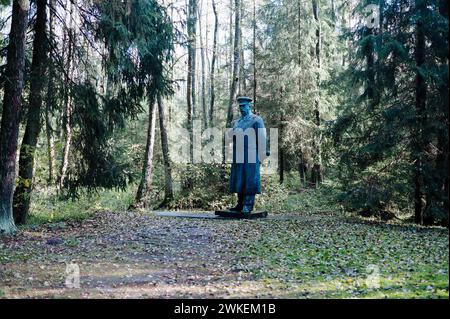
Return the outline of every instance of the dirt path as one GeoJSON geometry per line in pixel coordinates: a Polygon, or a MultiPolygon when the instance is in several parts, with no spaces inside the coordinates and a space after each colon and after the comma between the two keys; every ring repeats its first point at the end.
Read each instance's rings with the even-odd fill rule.
{"type": "Polygon", "coordinates": [[[0,239],[0,298],[265,298],[421,298],[448,297],[448,230],[404,225],[389,225],[384,223],[366,222],[329,213],[293,213],[257,220],[232,220],[157,216],[153,213],[131,212],[100,212],[81,222],[71,222],[24,228],[16,236],[0,239]],[[373,266],[379,267],[380,285],[375,289],[368,287],[366,281],[373,266]],[[72,288],[74,275],[79,268],[79,288],[72,288]]]}
{"type": "Polygon", "coordinates": [[[245,247],[245,240],[251,240],[253,225],[265,221],[220,220],[210,220],[163,217],[133,212],[124,213],[98,213],[92,218],[79,223],[65,223],[25,230],[13,238],[2,239],[3,261],[0,267],[0,290],[4,297],[46,297],[134,298],[149,297],[169,298],[174,297],[258,297],[271,296],[273,292],[264,290],[260,282],[253,280],[252,276],[238,267],[241,262],[240,253],[245,247]],[[80,289],[68,289],[65,283],[67,276],[76,272],[78,266],[80,271],[80,289]]]}

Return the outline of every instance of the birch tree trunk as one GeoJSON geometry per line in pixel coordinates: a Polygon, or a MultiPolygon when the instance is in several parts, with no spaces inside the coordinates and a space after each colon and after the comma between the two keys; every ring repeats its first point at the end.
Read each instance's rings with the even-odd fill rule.
{"type": "Polygon", "coordinates": [[[213,43],[212,56],[210,76],[210,99],[209,122],[212,127],[213,125],[214,112],[215,94],[215,68],[216,64],[217,46],[218,33],[219,23],[217,9],[215,0],[212,0],[212,5],[214,16],[214,34],[213,43]]]}
{"type": "MultiPolygon", "coordinates": [[[[195,98],[196,94],[195,90],[196,74],[196,27],[198,10],[197,9],[197,0],[189,0],[187,14],[188,14],[187,21],[188,45],[188,65],[186,98],[187,100],[187,126],[189,133],[190,154],[189,155],[190,164],[194,164],[194,148],[193,121],[196,115],[195,104],[195,98]]],[[[189,190],[193,188],[193,181],[189,172],[186,175],[185,182],[182,187],[189,190]]],[[[189,171],[189,164],[188,169],[189,171]]]]}
{"type": "Polygon", "coordinates": [[[148,196],[151,190],[152,186],[153,164],[153,159],[155,139],[156,117],[156,112],[155,97],[152,92],[149,98],[149,112],[147,136],[146,146],[143,166],[141,178],[136,195],[135,200],[134,207],[145,206],[147,202],[148,196]]]}
{"type": "Polygon", "coordinates": [[[208,126],[208,121],[206,103],[206,65],[207,65],[205,61],[205,49],[203,40],[201,12],[199,8],[198,12],[199,30],[200,47],[201,65],[201,89],[202,111],[202,127],[205,128],[208,126]]]}
{"type": "Polygon", "coordinates": [[[61,169],[60,170],[59,187],[61,190],[64,186],[66,181],[69,164],[69,158],[72,139],[72,125],[71,121],[73,104],[72,97],[71,82],[73,78],[74,61],[75,37],[73,22],[74,21],[73,6],[72,2],[69,0],[67,5],[69,8],[69,20],[68,41],[67,70],[65,81],[65,97],[63,121],[62,139],[64,143],[63,149],[61,169]]]}
{"type": "Polygon", "coordinates": [[[256,113],[257,111],[256,104],[257,96],[256,98],[257,92],[257,77],[256,56],[256,0],[253,0],[253,37],[252,42],[253,68],[253,112],[256,113]]]}
{"type": "Polygon", "coordinates": [[[233,65],[233,0],[229,0],[229,50],[227,50],[227,55],[228,55],[227,59],[227,63],[228,87],[229,85],[228,90],[231,90],[232,81],[233,65]]]}
{"type": "Polygon", "coordinates": [[[246,84],[245,67],[245,63],[244,59],[245,59],[243,47],[243,46],[242,23],[244,15],[244,2],[241,0],[240,5],[240,28],[241,28],[239,37],[239,53],[240,57],[239,61],[240,65],[238,78],[239,76],[238,95],[246,94],[247,93],[242,93],[247,91],[246,84]]]}
{"type": "Polygon", "coordinates": [[[191,78],[192,76],[191,85],[192,85],[191,92],[192,108],[193,118],[196,119],[198,112],[196,102],[197,84],[196,80],[197,70],[197,31],[198,5],[197,0],[190,0],[191,4],[190,13],[191,32],[189,37],[191,40],[191,57],[192,61],[191,66],[191,78]]]}
{"type": "Polygon", "coordinates": [[[235,0],[235,22],[234,29],[233,62],[233,71],[230,92],[230,96],[227,114],[226,126],[228,129],[231,125],[233,118],[233,105],[235,104],[238,86],[239,86],[240,62],[240,10],[240,0],[235,0]]]}
{"type": "Polygon", "coordinates": [[[157,98],[159,117],[160,132],[161,138],[161,143],[163,156],[165,176],[165,193],[164,200],[161,206],[164,206],[173,199],[173,189],[172,170],[172,166],[170,157],[169,148],[168,136],[165,123],[165,111],[163,102],[162,98],[159,94],[157,98]]]}

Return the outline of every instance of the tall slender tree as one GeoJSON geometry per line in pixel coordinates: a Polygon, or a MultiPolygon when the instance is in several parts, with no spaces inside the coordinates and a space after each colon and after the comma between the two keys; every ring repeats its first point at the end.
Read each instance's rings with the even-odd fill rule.
{"type": "Polygon", "coordinates": [[[256,0],[253,0],[253,11],[252,32],[253,30],[252,39],[252,54],[253,62],[252,60],[253,70],[253,82],[252,86],[253,90],[253,112],[256,113],[257,93],[257,76],[256,55],[256,32],[257,28],[256,13],[256,0]]]}
{"type": "MultiPolygon", "coordinates": [[[[439,33],[443,39],[447,38],[446,44],[444,42],[443,48],[438,55],[440,65],[442,81],[440,83],[439,88],[440,98],[441,121],[443,124],[439,127],[438,136],[438,140],[439,154],[437,158],[437,165],[436,169],[440,177],[440,184],[437,188],[437,193],[436,197],[442,201],[443,211],[447,213],[447,219],[448,221],[449,203],[449,178],[448,174],[449,170],[449,138],[448,134],[449,114],[449,92],[448,88],[449,52],[448,39],[444,31],[440,31],[439,33]]],[[[439,13],[442,19],[448,23],[449,14],[448,1],[444,0],[439,0],[439,13]]]]}
{"type": "MultiPolygon", "coordinates": [[[[306,182],[307,167],[305,161],[303,148],[300,143],[298,146],[298,168],[301,186],[305,186],[306,182]]],[[[301,39],[302,29],[302,5],[301,0],[297,0],[297,35],[298,39],[301,39]]],[[[302,108],[302,105],[300,104],[302,93],[303,88],[302,83],[302,75],[300,71],[297,79],[298,85],[298,99],[299,103],[298,108],[302,108]]],[[[303,58],[302,49],[302,41],[297,41],[297,57],[298,61],[297,62],[300,69],[302,66],[302,56],[303,58]]]]}
{"type": "MultiPolygon", "coordinates": [[[[48,178],[47,182],[49,186],[53,185],[55,177],[55,170],[56,166],[55,159],[55,149],[54,136],[52,124],[51,111],[55,106],[56,102],[55,93],[56,93],[55,86],[55,69],[54,65],[51,61],[48,66],[48,80],[47,93],[45,107],[45,120],[46,138],[47,146],[48,168],[48,178]]],[[[54,38],[54,24],[53,19],[55,10],[55,0],[49,0],[49,27],[48,38],[50,43],[48,43],[50,46],[54,38]]]]}
{"type": "Polygon", "coordinates": [[[315,51],[314,51],[316,63],[316,91],[314,99],[314,122],[316,126],[316,132],[313,143],[314,161],[312,172],[312,183],[317,186],[322,180],[321,148],[321,138],[320,127],[321,123],[320,106],[320,84],[321,62],[321,23],[319,13],[320,8],[317,0],[312,0],[312,5],[313,15],[315,23],[315,34],[316,36],[315,51]]]}
{"type": "Polygon", "coordinates": [[[47,0],[37,0],[36,5],[37,9],[36,13],[35,28],[33,47],[33,55],[31,68],[30,85],[30,94],[26,125],[24,134],[20,150],[19,163],[19,180],[14,195],[14,217],[16,224],[25,224],[26,222],[29,209],[33,184],[35,153],[37,143],[41,128],[41,112],[43,101],[44,82],[42,80],[46,72],[47,47],[46,42],[46,24],[47,0]]]}
{"type": "Polygon", "coordinates": [[[173,188],[172,169],[172,165],[169,152],[169,146],[168,135],[165,122],[165,110],[161,94],[158,94],[157,98],[159,118],[159,123],[161,139],[161,147],[163,155],[165,178],[164,188],[165,192],[164,199],[161,206],[163,206],[170,202],[173,198],[173,188]]]}
{"type": "Polygon", "coordinates": [[[29,0],[18,0],[13,2],[11,25],[7,52],[6,73],[5,71],[6,80],[4,86],[3,105],[0,132],[0,234],[7,234],[14,233],[16,229],[13,218],[13,198],[16,170],[16,157],[20,119],[20,115],[22,104],[21,100],[24,83],[24,78],[26,33],[28,22],[29,0]]]}
{"type": "Polygon", "coordinates": [[[193,157],[193,151],[194,147],[193,142],[193,121],[195,117],[195,75],[196,53],[196,32],[197,0],[189,0],[188,6],[187,31],[188,35],[188,39],[187,43],[188,49],[187,81],[186,82],[187,88],[186,92],[187,108],[187,125],[190,135],[190,161],[192,164],[194,160],[193,157]]]}
{"type": "Polygon", "coordinates": [[[144,163],[141,177],[135,199],[134,207],[145,206],[148,202],[148,197],[152,188],[153,166],[154,147],[155,141],[156,117],[156,102],[155,95],[152,91],[148,99],[148,120],[147,139],[144,157],[144,163]]]}
{"type": "Polygon", "coordinates": [[[212,5],[214,16],[214,30],[213,41],[212,56],[210,72],[210,101],[209,116],[209,120],[211,127],[213,124],[214,115],[215,95],[215,73],[217,54],[217,43],[218,39],[219,21],[217,9],[215,0],[212,0],[212,5]]]}
{"type": "Polygon", "coordinates": [[[201,69],[201,92],[202,114],[202,125],[205,129],[208,125],[208,120],[206,102],[206,67],[207,65],[206,60],[205,53],[207,49],[203,40],[202,15],[200,8],[203,7],[201,3],[198,10],[199,32],[200,47],[201,69]]]}
{"type": "Polygon", "coordinates": [[[226,127],[230,127],[233,119],[233,107],[235,104],[239,86],[240,64],[240,34],[241,32],[240,15],[241,12],[240,7],[241,0],[234,0],[234,14],[235,12],[234,21],[234,33],[233,56],[233,69],[231,85],[229,99],[226,122],[226,127]]]}
{"type": "Polygon", "coordinates": [[[414,183],[414,200],[415,222],[419,224],[423,224],[423,217],[424,203],[426,200],[423,188],[423,182],[424,148],[426,147],[424,130],[426,118],[426,99],[427,91],[425,78],[422,72],[422,68],[425,62],[425,34],[424,30],[426,3],[422,0],[417,0],[415,3],[417,14],[415,48],[415,61],[416,65],[415,88],[415,121],[413,143],[413,151],[412,149],[413,159],[415,164],[413,177],[414,183]]]}
{"type": "Polygon", "coordinates": [[[244,47],[243,33],[242,31],[243,25],[243,21],[245,21],[244,12],[244,3],[242,0],[240,3],[240,25],[241,31],[240,29],[239,50],[239,57],[240,55],[239,64],[240,62],[239,71],[238,93],[239,94],[241,94],[241,92],[245,92],[247,91],[246,82],[246,77],[244,47]]]}
{"type": "MultiPolygon", "coordinates": [[[[73,98],[72,82],[73,78],[75,63],[74,64],[76,36],[74,22],[74,3],[70,0],[66,1],[66,22],[68,19],[68,27],[65,31],[65,39],[67,36],[68,46],[68,50],[65,63],[67,71],[65,72],[64,95],[64,107],[62,121],[61,139],[63,143],[62,154],[62,160],[60,168],[59,187],[61,190],[65,185],[67,177],[67,172],[69,168],[69,159],[71,151],[73,134],[72,129],[73,98]]],[[[112,83],[108,83],[108,88],[112,86],[112,83]]]]}

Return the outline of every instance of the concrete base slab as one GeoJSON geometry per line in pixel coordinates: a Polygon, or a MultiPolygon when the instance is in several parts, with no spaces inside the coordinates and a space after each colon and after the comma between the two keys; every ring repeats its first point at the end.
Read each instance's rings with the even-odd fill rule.
{"type": "Polygon", "coordinates": [[[191,218],[210,219],[214,219],[221,218],[212,212],[188,212],[178,211],[172,212],[162,211],[160,212],[155,212],[155,215],[159,216],[168,217],[174,217],[191,218]]]}
{"type": "Polygon", "coordinates": [[[267,211],[256,211],[249,214],[245,214],[237,212],[228,211],[224,211],[208,212],[192,212],[174,211],[176,212],[162,211],[154,212],[155,215],[165,217],[173,217],[188,218],[211,219],[227,219],[231,218],[242,219],[250,219],[263,218],[267,217],[267,211]]]}
{"type": "Polygon", "coordinates": [[[234,211],[223,210],[225,211],[217,211],[214,213],[218,216],[226,218],[230,218],[249,219],[262,218],[266,218],[268,214],[266,211],[253,211],[250,213],[232,212],[234,211]]]}

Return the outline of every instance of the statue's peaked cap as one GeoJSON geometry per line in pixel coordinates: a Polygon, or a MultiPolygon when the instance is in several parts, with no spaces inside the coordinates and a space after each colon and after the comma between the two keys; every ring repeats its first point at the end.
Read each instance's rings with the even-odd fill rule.
{"type": "Polygon", "coordinates": [[[238,98],[237,96],[237,101],[240,101],[238,102],[243,101],[252,102],[252,99],[249,97],[243,96],[239,96],[238,98]]]}

